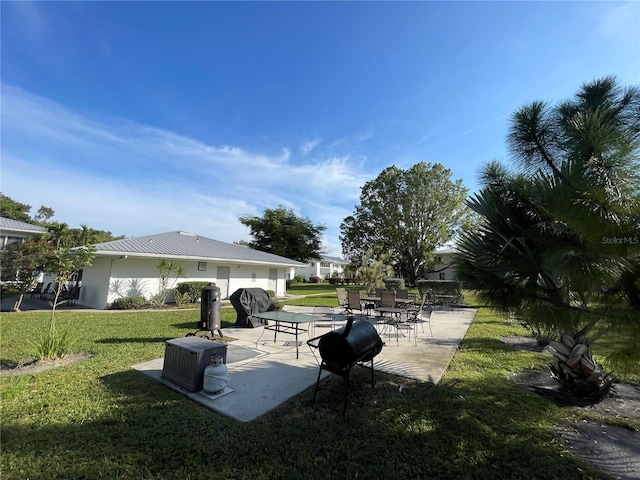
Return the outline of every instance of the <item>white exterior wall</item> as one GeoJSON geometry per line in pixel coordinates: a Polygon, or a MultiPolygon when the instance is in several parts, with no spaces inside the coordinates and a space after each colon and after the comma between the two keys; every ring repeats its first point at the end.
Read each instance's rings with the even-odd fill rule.
{"type": "Polygon", "coordinates": [[[107,305],[107,297],[109,289],[111,258],[96,257],[92,266],[83,268],[83,273],[82,286],[80,290],[80,296],[77,302],[82,305],[93,308],[104,309],[107,305]]]}
{"type": "MultiPolygon", "coordinates": [[[[81,293],[78,303],[92,308],[105,309],[117,298],[138,295],[143,295],[147,300],[160,291],[159,273],[155,269],[156,259],[130,257],[122,259],[115,257],[96,257],[93,267],[84,268],[81,293]]],[[[185,278],[170,279],[168,287],[172,291],[178,283],[189,281],[213,282],[220,286],[216,276],[218,266],[229,267],[228,292],[220,291],[223,299],[240,288],[258,288],[275,291],[276,296],[284,296],[286,292],[286,274],[289,268],[264,265],[243,265],[206,262],[206,270],[198,270],[198,261],[181,261],[171,260],[184,268],[185,278]],[[276,269],[276,281],[269,279],[269,269],[276,269]]],[[[168,297],[168,301],[174,301],[173,290],[168,297]]]]}
{"type": "Polygon", "coordinates": [[[344,270],[343,265],[332,262],[328,262],[324,260],[320,261],[315,260],[310,262],[306,267],[295,267],[295,275],[302,275],[307,280],[313,276],[317,276],[324,280],[325,278],[333,276],[334,272],[338,272],[338,275],[342,275],[344,270]],[[321,267],[321,262],[325,262],[329,263],[329,267],[321,267]]]}
{"type": "Polygon", "coordinates": [[[457,280],[457,276],[455,268],[452,264],[452,258],[451,254],[441,254],[441,263],[437,264],[434,268],[435,272],[429,272],[427,275],[427,279],[434,280],[457,280]]]}

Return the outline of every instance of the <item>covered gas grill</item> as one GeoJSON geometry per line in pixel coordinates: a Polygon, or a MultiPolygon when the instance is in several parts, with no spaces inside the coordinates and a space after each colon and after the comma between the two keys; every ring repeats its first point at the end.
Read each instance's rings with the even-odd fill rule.
{"type": "Polygon", "coordinates": [[[269,311],[274,309],[271,298],[267,292],[260,288],[242,288],[235,291],[229,298],[232,305],[236,311],[236,321],[235,326],[254,328],[269,324],[267,320],[251,316],[255,313],[259,313],[269,311]]]}
{"type": "Polygon", "coordinates": [[[373,358],[380,353],[384,344],[374,326],[367,321],[354,322],[354,317],[349,315],[346,326],[306,341],[310,347],[319,351],[322,360],[320,366],[312,402],[315,402],[316,395],[321,375],[323,370],[342,376],[345,382],[343,415],[346,411],[349,391],[349,375],[352,367],[358,364],[363,366],[368,362],[371,370],[371,383],[374,388],[374,375],[373,358]]]}

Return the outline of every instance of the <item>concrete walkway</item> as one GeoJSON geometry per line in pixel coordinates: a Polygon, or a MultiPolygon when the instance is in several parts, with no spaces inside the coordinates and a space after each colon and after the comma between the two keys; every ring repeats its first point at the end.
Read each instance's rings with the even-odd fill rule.
{"type": "MultiPolygon", "coordinates": [[[[224,335],[238,339],[228,344],[227,365],[230,378],[226,391],[216,396],[207,395],[202,392],[191,393],[162,377],[163,358],[131,366],[135,369],[186,395],[195,401],[217,412],[241,421],[250,421],[264,414],[315,384],[319,369],[320,357],[305,343],[309,337],[307,333],[301,334],[298,359],[296,359],[295,341],[293,335],[279,334],[274,344],[272,332],[259,328],[230,327],[224,329],[224,335]]],[[[400,336],[396,342],[395,331],[388,335],[383,330],[383,325],[377,325],[385,345],[381,352],[374,360],[375,370],[437,384],[442,377],[475,315],[477,310],[462,308],[451,310],[438,310],[431,314],[432,337],[429,331],[428,325],[424,323],[424,334],[419,324],[417,339],[400,336]]],[[[285,306],[286,311],[312,313],[311,307],[285,306]]],[[[331,330],[329,325],[320,323],[312,334],[318,336],[331,330]]],[[[375,318],[369,318],[375,325],[375,318]]],[[[329,375],[324,371],[323,378],[329,375]]]]}

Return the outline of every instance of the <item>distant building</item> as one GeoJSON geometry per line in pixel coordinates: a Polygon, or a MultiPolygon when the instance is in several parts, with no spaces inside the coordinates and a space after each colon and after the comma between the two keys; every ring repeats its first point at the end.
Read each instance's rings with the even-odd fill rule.
{"type": "Polygon", "coordinates": [[[306,267],[295,267],[295,275],[302,275],[307,281],[311,277],[315,276],[324,280],[335,276],[343,277],[344,271],[344,267],[349,264],[349,262],[338,257],[326,257],[310,261],[306,267]]]}
{"type": "MultiPolygon", "coordinates": [[[[39,226],[3,217],[0,217],[0,251],[4,251],[8,247],[12,245],[22,243],[28,238],[35,235],[39,235],[46,233],[46,229],[39,226]]],[[[6,273],[6,278],[3,276],[0,281],[11,281],[15,280],[15,275],[6,273]]],[[[42,277],[41,273],[38,277],[39,281],[42,277]]]]}
{"type": "Polygon", "coordinates": [[[433,252],[436,256],[436,263],[432,269],[426,273],[426,279],[431,280],[457,280],[457,274],[454,266],[452,262],[453,256],[457,251],[454,247],[448,246],[439,247],[433,252]]]}
{"type": "Polygon", "coordinates": [[[0,217],[0,249],[4,250],[10,245],[23,242],[29,237],[46,233],[46,229],[40,226],[2,217],[0,217]]]}

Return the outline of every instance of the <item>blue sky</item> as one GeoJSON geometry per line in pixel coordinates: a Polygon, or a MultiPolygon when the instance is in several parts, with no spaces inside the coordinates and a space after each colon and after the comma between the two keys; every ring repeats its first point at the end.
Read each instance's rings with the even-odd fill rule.
{"type": "Polygon", "coordinates": [[[583,82],[614,74],[623,85],[640,84],[640,2],[25,2],[0,2],[1,7],[1,192],[32,207],[32,215],[42,204],[56,210],[54,219],[78,228],[82,224],[128,236],[183,230],[224,241],[249,240],[249,232],[237,219],[244,214],[260,214],[281,204],[327,228],[323,245],[329,255],[340,255],[339,225],[359,201],[360,187],[392,164],[404,169],[420,161],[443,164],[473,192],[477,190],[477,172],[484,162],[496,159],[510,161],[505,140],[512,112],[533,100],[560,101],[572,95],[583,82]]]}

